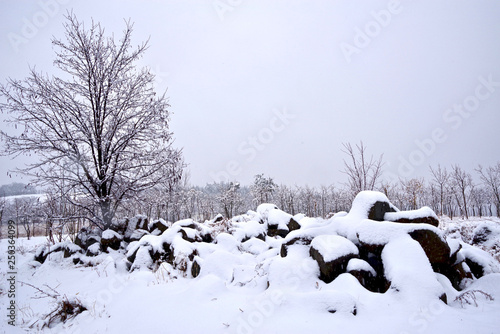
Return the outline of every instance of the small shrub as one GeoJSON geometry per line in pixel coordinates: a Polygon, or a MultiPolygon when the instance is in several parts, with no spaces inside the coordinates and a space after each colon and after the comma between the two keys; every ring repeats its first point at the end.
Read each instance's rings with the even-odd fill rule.
{"type": "Polygon", "coordinates": [[[478,307],[477,299],[479,295],[483,296],[486,300],[493,301],[494,299],[491,295],[480,290],[471,290],[463,293],[456,297],[454,301],[460,303],[460,305],[463,309],[466,305],[473,305],[476,307],[478,307]]]}
{"type": "Polygon", "coordinates": [[[50,328],[54,325],[60,322],[64,323],[65,322],[74,318],[79,314],[87,310],[87,309],[81,302],[78,298],[70,299],[65,296],[58,301],[55,309],[43,318],[44,321],[42,325],[42,329],[46,327],[50,328]]]}

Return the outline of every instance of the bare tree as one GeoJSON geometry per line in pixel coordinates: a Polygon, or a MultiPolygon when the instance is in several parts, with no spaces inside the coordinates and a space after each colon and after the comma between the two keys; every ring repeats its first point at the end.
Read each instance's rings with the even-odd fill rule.
{"type": "Polygon", "coordinates": [[[430,168],[431,173],[433,177],[433,182],[437,185],[439,190],[440,206],[440,215],[443,215],[443,206],[445,198],[445,191],[450,178],[450,174],[447,172],[446,168],[441,169],[441,165],[438,165],[437,169],[430,168]]]}
{"type": "Polygon", "coordinates": [[[157,95],[153,89],[154,75],[147,69],[138,69],[135,64],[147,50],[147,41],[134,49],[131,44],[132,25],[127,21],[123,36],[116,45],[113,37],[106,37],[102,26],[93,22],[88,30],[73,14],[69,14],[64,25],[66,40],[52,39],[56,52],[55,66],[63,72],[61,77],[43,75],[31,68],[29,77],[21,81],[9,79],[7,85],[0,85],[0,92],[8,101],[0,104],[1,109],[12,114],[10,122],[21,126],[24,130],[20,135],[1,132],[5,145],[4,154],[35,154],[40,159],[21,171],[36,178],[41,184],[65,183],[68,188],[91,199],[98,209],[84,207],[89,211],[91,221],[102,229],[108,228],[122,201],[150,188],[162,180],[179,180],[183,166],[181,151],[172,147],[173,138],[169,128],[169,105],[165,94],[157,95]]]}
{"type": "Polygon", "coordinates": [[[218,201],[224,213],[227,218],[232,218],[234,213],[235,213],[239,210],[242,203],[240,192],[240,184],[236,182],[232,182],[226,183],[221,182],[216,184],[218,191],[217,201],[218,201]]]}
{"type": "Polygon", "coordinates": [[[13,201],[15,201],[16,212],[18,221],[18,226],[20,222],[21,223],[25,231],[27,239],[30,240],[31,236],[35,236],[36,230],[36,224],[38,221],[39,205],[40,203],[38,198],[30,197],[25,198],[17,198],[13,201]]]}
{"type": "Polygon", "coordinates": [[[257,174],[254,178],[254,182],[251,188],[252,193],[254,197],[256,204],[260,204],[269,202],[271,200],[274,193],[277,187],[277,185],[271,177],[264,177],[264,174],[257,174]]]}
{"type": "Polygon", "coordinates": [[[470,174],[461,169],[457,164],[452,167],[451,179],[452,179],[455,191],[455,195],[458,205],[462,208],[463,214],[468,220],[468,207],[467,209],[468,196],[467,195],[472,185],[472,178],[470,174]]]}
{"type": "Polygon", "coordinates": [[[419,199],[423,196],[424,192],[424,180],[422,179],[413,178],[408,180],[400,180],[402,189],[407,203],[409,204],[409,210],[416,210],[419,205],[419,199]]]}
{"type": "Polygon", "coordinates": [[[275,196],[275,200],[276,200],[279,207],[286,212],[290,213],[293,215],[295,215],[296,196],[296,192],[288,186],[282,184],[277,187],[275,196]]]}
{"type": "Polygon", "coordinates": [[[472,213],[475,217],[477,215],[480,217],[484,216],[483,215],[483,208],[487,202],[488,196],[488,191],[484,188],[473,185],[470,190],[470,201],[472,204],[472,213]]]}
{"type": "Polygon", "coordinates": [[[322,217],[326,217],[328,213],[329,213],[334,210],[330,210],[330,207],[333,203],[332,196],[333,198],[332,193],[334,193],[334,187],[332,186],[326,187],[328,186],[321,186],[318,193],[320,197],[320,214],[322,217]]]}
{"type": "Polygon", "coordinates": [[[348,184],[354,195],[363,190],[374,190],[381,175],[383,162],[382,163],[383,154],[376,161],[372,155],[368,159],[366,152],[366,148],[362,142],[354,148],[350,143],[343,143],[343,152],[348,155],[348,161],[344,160],[344,172],[348,177],[348,184]]]}
{"type": "Polygon", "coordinates": [[[477,171],[479,174],[483,183],[488,189],[495,204],[496,212],[497,216],[500,217],[500,161],[495,166],[484,169],[481,165],[478,167],[477,171]]]}
{"type": "Polygon", "coordinates": [[[299,207],[300,212],[304,212],[307,216],[311,217],[315,216],[318,204],[318,197],[316,191],[317,190],[307,185],[306,186],[298,188],[298,197],[297,199],[299,207]]]}

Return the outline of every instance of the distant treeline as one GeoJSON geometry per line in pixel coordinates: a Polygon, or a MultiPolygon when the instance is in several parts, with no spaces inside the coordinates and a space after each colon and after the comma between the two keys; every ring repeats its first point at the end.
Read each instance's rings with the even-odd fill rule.
{"type": "Polygon", "coordinates": [[[9,183],[11,184],[1,185],[0,188],[0,196],[3,197],[21,195],[35,194],[37,193],[37,189],[33,186],[22,183],[9,183]]]}

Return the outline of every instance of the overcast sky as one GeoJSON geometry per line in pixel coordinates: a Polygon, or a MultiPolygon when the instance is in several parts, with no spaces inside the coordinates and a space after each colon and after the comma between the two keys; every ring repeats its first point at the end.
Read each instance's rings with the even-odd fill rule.
{"type": "MultiPolygon", "coordinates": [[[[500,1],[259,1],[255,0],[179,1],[5,1],[0,3],[0,79],[3,84],[7,77],[24,79],[30,66],[55,75],[51,37],[63,37],[62,25],[66,11],[71,10],[82,20],[89,22],[92,17],[118,38],[128,18],[135,23],[134,45],[150,37],[150,47],[140,65],[149,67],[157,74],[157,91],[168,90],[172,113],[171,128],[189,166],[191,183],[199,185],[228,179],[250,184],[255,174],[263,173],[279,183],[317,186],[344,182],[342,143],[363,141],[372,155],[384,154],[386,178],[427,176],[429,166],[458,164],[471,172],[478,164],[492,165],[500,160],[500,1]]],[[[22,164],[26,159],[11,160],[0,156],[0,184],[22,180],[17,177],[7,178],[7,170],[22,164]]]]}

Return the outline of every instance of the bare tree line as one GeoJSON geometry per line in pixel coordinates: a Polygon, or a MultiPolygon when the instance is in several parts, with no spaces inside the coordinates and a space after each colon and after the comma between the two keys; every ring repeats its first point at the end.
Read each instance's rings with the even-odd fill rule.
{"type": "MultiPolygon", "coordinates": [[[[205,220],[212,218],[219,213],[228,218],[256,208],[260,203],[267,202],[275,204],[281,209],[294,215],[300,213],[313,217],[327,217],[336,212],[349,210],[354,197],[360,189],[356,186],[352,188],[352,183],[315,187],[307,186],[276,184],[271,177],[265,178],[261,175],[257,175],[252,186],[242,186],[234,182],[209,184],[204,187],[184,185],[179,185],[169,197],[170,201],[167,206],[157,194],[150,192],[144,193],[144,199],[140,204],[128,206],[127,216],[142,212],[154,219],[161,218],[173,221],[186,218],[194,218],[205,220]]],[[[480,182],[474,183],[472,174],[455,165],[448,168],[440,166],[430,168],[430,176],[427,180],[423,178],[400,179],[396,184],[384,183],[379,176],[372,187],[360,190],[375,190],[383,192],[400,210],[413,210],[425,206],[431,207],[437,214],[452,217],[463,217],[467,219],[471,216],[500,216],[500,161],[494,166],[484,168],[480,165],[474,172],[480,182]]]]}
{"type": "MultiPolygon", "coordinates": [[[[158,185],[142,193],[140,197],[127,201],[117,215],[117,219],[142,214],[153,220],[161,218],[170,221],[192,218],[199,221],[210,220],[220,214],[227,218],[253,210],[263,202],[275,203],[280,209],[292,214],[303,214],[307,216],[327,218],[338,211],[349,211],[354,194],[359,190],[352,183],[316,187],[276,184],[272,178],[260,174],[255,176],[254,183],[249,186],[243,186],[236,182],[212,183],[202,187],[189,185],[189,176],[184,176],[182,180],[173,186],[158,185]]],[[[441,166],[430,167],[430,178],[400,179],[398,183],[388,184],[378,179],[371,190],[383,191],[395,205],[402,210],[413,210],[428,205],[439,215],[468,218],[472,216],[500,216],[500,161],[496,165],[488,167],[479,166],[474,171],[480,182],[474,183],[472,174],[455,165],[448,168],[441,166]]],[[[44,195],[44,199],[36,197],[16,198],[8,200],[3,196],[0,201],[0,217],[4,223],[9,219],[14,219],[23,235],[31,236],[35,233],[46,235],[54,240],[62,237],[62,235],[75,233],[87,223],[85,211],[81,209],[83,202],[76,206],[72,203],[81,199],[75,194],[71,200],[66,199],[66,191],[53,191],[44,195]]]]}

